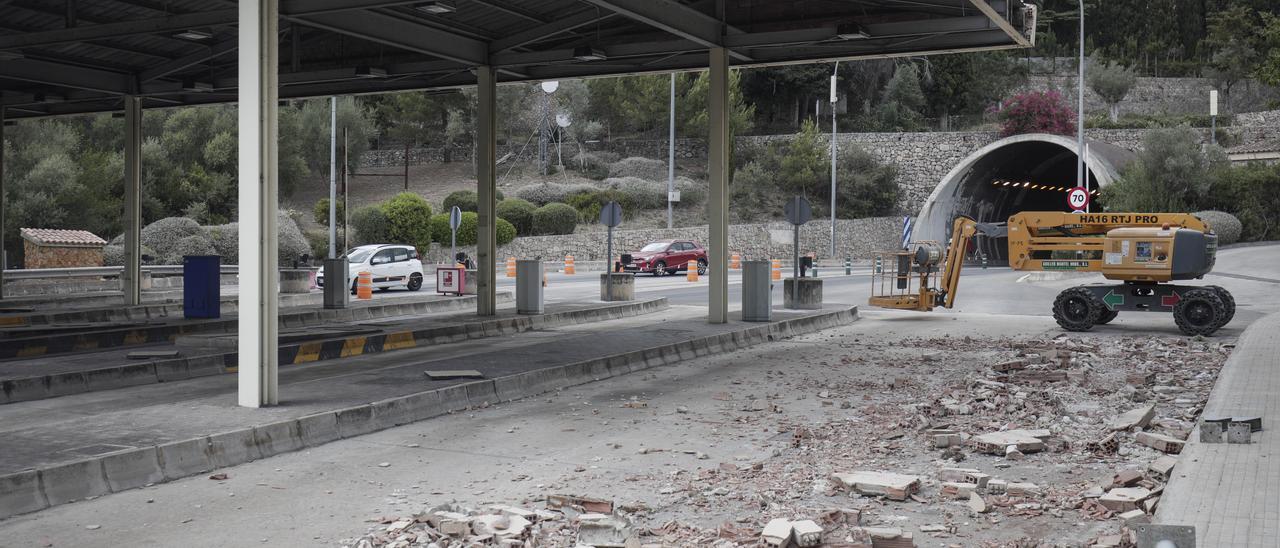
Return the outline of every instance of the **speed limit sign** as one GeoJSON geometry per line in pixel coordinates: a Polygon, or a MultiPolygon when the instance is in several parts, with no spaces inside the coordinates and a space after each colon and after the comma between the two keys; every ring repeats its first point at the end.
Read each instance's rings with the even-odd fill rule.
{"type": "Polygon", "coordinates": [[[1083,212],[1090,202],[1090,196],[1086,188],[1082,187],[1076,187],[1069,190],[1067,197],[1069,205],[1074,212],[1083,212]]]}

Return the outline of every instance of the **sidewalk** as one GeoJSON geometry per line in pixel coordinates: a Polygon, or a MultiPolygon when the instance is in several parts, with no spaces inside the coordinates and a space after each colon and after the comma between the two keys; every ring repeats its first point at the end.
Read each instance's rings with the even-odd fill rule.
{"type": "Polygon", "coordinates": [[[0,517],[38,510],[49,506],[174,479],[363,434],[459,410],[512,400],[665,364],[754,345],[851,322],[857,319],[857,307],[835,305],[818,311],[775,310],[773,323],[707,324],[700,307],[682,307],[667,314],[657,314],[570,327],[526,332],[511,336],[334,360],[280,370],[281,406],[252,410],[236,406],[236,377],[227,375],[201,378],[179,383],[142,386],[1,406],[0,410],[0,517]],[[479,370],[485,379],[429,380],[424,371],[479,370]]]}
{"type": "Polygon", "coordinates": [[[1253,434],[1249,445],[1200,443],[1198,429],[1192,432],[1165,491],[1156,515],[1155,523],[1196,526],[1197,546],[1219,548],[1273,548],[1280,545],[1280,395],[1280,325],[1280,314],[1271,314],[1255,322],[1240,336],[1236,348],[1224,366],[1212,391],[1202,416],[1262,416],[1263,430],[1253,434]]]}

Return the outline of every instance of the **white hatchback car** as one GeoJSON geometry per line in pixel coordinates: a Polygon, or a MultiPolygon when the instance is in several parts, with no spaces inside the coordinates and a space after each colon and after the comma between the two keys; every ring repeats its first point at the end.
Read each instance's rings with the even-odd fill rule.
{"type": "MultiPolygon", "coordinates": [[[[412,246],[391,244],[374,244],[353,248],[344,255],[348,260],[352,294],[355,293],[358,274],[366,271],[371,273],[373,287],[382,290],[402,286],[411,291],[418,291],[423,283],[423,267],[416,249],[412,246]]],[[[324,287],[323,271],[317,274],[317,285],[324,287]]]]}

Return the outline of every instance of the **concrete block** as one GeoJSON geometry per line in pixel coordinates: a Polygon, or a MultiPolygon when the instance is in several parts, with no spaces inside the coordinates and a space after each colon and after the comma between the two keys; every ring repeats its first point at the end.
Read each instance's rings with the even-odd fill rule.
{"type": "Polygon", "coordinates": [[[322,412],[301,417],[297,421],[299,434],[303,444],[307,447],[313,447],[341,439],[336,414],[332,412],[322,412]]]}
{"type": "Polygon", "coordinates": [[[432,418],[443,414],[449,411],[441,404],[439,391],[434,390],[430,390],[406,396],[402,398],[407,411],[406,419],[409,423],[432,418]]]}
{"type": "Polygon", "coordinates": [[[372,403],[373,415],[373,421],[378,429],[385,429],[413,422],[411,410],[408,404],[402,396],[372,403]]]}
{"type": "Polygon", "coordinates": [[[289,420],[257,426],[254,430],[254,442],[258,447],[260,452],[264,457],[297,450],[303,448],[305,444],[302,438],[297,420],[289,420]]]}
{"type": "Polygon", "coordinates": [[[220,375],[226,373],[226,363],[227,355],[221,354],[213,354],[215,355],[197,356],[186,360],[186,375],[192,378],[205,376],[220,375]]]}
{"type": "Polygon", "coordinates": [[[164,481],[165,476],[160,464],[158,451],[155,446],[128,450],[111,453],[100,457],[108,485],[113,492],[118,492],[164,481]]]}
{"type": "Polygon", "coordinates": [[[214,468],[228,467],[260,459],[264,456],[256,443],[253,429],[249,428],[209,436],[208,455],[210,464],[214,468]]]}
{"type": "Polygon", "coordinates": [[[48,397],[47,388],[46,377],[29,377],[4,381],[2,387],[7,399],[9,403],[41,399],[48,397]]]}
{"type": "Polygon", "coordinates": [[[816,278],[789,278],[784,281],[783,293],[784,297],[784,308],[814,310],[822,308],[823,294],[823,280],[816,278]]]}
{"type": "Polygon", "coordinates": [[[54,397],[72,394],[82,393],[87,391],[87,383],[82,372],[69,372],[46,377],[47,397],[54,397]]]}
{"type": "Polygon", "coordinates": [[[168,480],[173,480],[207,472],[214,469],[209,457],[209,439],[203,437],[159,445],[157,449],[160,456],[161,466],[164,476],[168,480]]]}
{"type": "Polygon", "coordinates": [[[20,514],[36,511],[48,507],[49,504],[40,488],[40,480],[38,472],[31,470],[0,476],[0,519],[20,514]]]}
{"type": "Polygon", "coordinates": [[[459,384],[439,389],[437,393],[439,397],[441,409],[446,412],[458,411],[468,408],[471,404],[468,398],[468,393],[467,388],[463,385],[459,384]]]}
{"type": "Polygon", "coordinates": [[[635,298],[635,275],[631,273],[606,273],[600,274],[600,300],[608,302],[611,301],[633,301],[635,298]]]}
{"type": "Polygon", "coordinates": [[[471,406],[480,406],[486,403],[493,404],[498,402],[498,398],[493,380],[485,380],[483,381],[470,382],[462,385],[465,388],[468,400],[471,406]]]}
{"type": "Polygon", "coordinates": [[[371,405],[361,405],[338,410],[335,413],[337,426],[340,437],[347,438],[362,435],[378,430],[373,418],[373,409],[371,405]]]}
{"type": "Polygon", "coordinates": [[[152,364],[158,381],[163,382],[186,379],[190,377],[188,370],[188,363],[200,359],[198,358],[178,358],[180,359],[162,360],[157,361],[152,364]]]}
{"type": "Polygon", "coordinates": [[[44,469],[39,471],[41,484],[49,505],[58,505],[92,496],[101,496],[109,493],[110,489],[103,471],[102,462],[98,457],[63,464],[44,469]]]}

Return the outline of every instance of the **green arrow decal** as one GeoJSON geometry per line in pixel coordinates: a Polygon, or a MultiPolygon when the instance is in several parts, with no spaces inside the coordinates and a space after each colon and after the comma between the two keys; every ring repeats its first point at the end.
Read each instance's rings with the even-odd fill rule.
{"type": "Polygon", "coordinates": [[[1109,310],[1115,310],[1115,307],[1124,304],[1124,296],[1121,294],[1116,294],[1112,289],[1102,299],[1107,306],[1109,310]]]}

